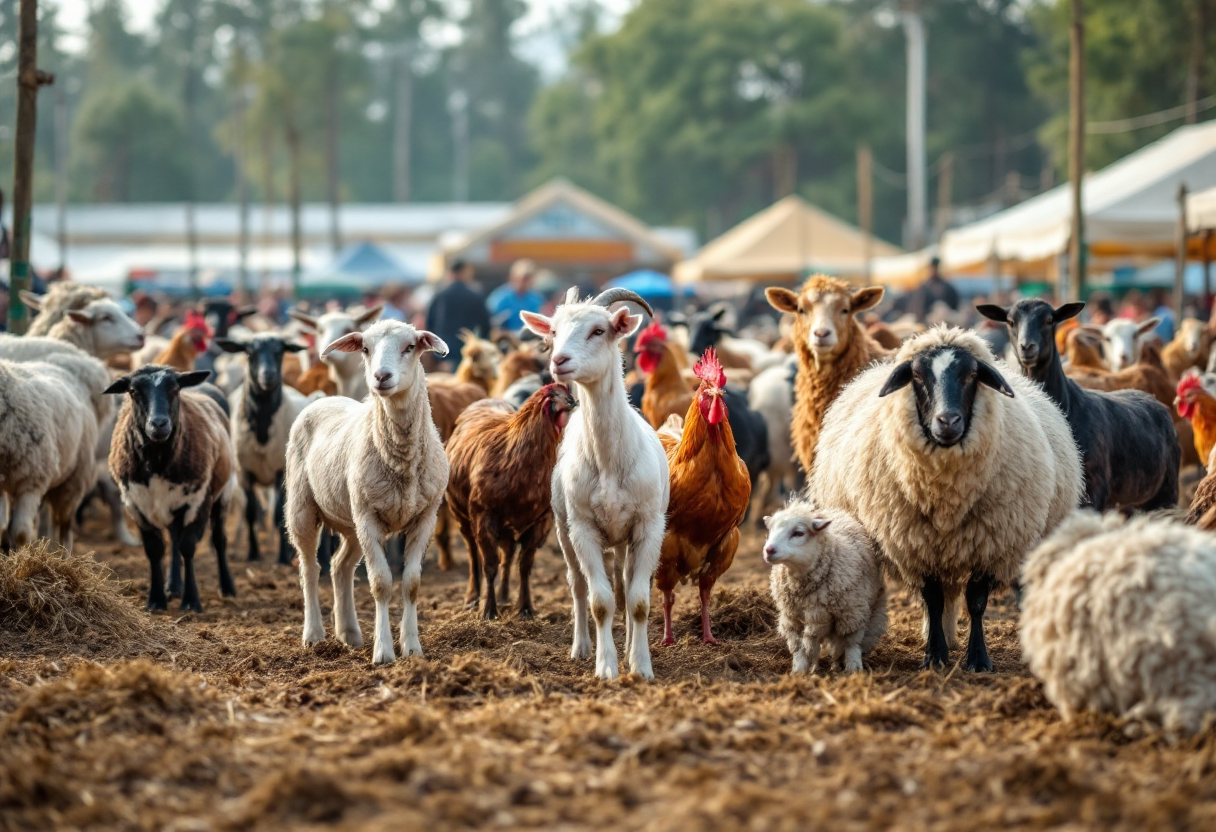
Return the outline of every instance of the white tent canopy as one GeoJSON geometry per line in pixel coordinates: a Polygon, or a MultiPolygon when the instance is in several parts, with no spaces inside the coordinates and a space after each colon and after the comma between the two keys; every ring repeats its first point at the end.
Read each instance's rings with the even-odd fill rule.
{"type": "MultiPolygon", "coordinates": [[[[1216,121],[1179,129],[1098,172],[1086,175],[1084,188],[1085,236],[1092,256],[1150,255],[1171,256],[1175,245],[1179,210],[1178,187],[1184,183],[1192,192],[1216,187],[1216,121]]],[[[974,271],[985,266],[994,256],[1004,261],[1039,262],[1061,255],[1067,250],[1070,235],[1071,205],[1069,185],[1064,184],[982,221],[946,232],[939,247],[944,272],[974,271]]]]}
{"type": "Polygon", "coordinates": [[[1190,194],[1187,203],[1188,227],[1191,232],[1197,232],[1208,231],[1216,229],[1216,187],[1190,194]]]}

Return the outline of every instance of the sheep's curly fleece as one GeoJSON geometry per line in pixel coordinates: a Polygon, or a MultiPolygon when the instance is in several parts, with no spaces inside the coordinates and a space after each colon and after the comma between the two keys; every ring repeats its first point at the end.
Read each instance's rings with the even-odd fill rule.
{"type": "Polygon", "coordinates": [[[1104,711],[1131,718],[1160,723],[1168,730],[1190,734],[1203,728],[1206,714],[1216,710],[1216,537],[1178,522],[1146,516],[1128,520],[1116,513],[1101,515],[1091,511],[1078,511],[1030,554],[1022,573],[1024,590],[1020,632],[1023,655],[1032,673],[1042,682],[1047,697],[1068,719],[1081,710],[1104,711]]]}
{"type": "Polygon", "coordinates": [[[886,363],[867,370],[843,390],[826,414],[808,494],[817,505],[841,508],[853,514],[877,541],[891,572],[911,590],[920,590],[925,575],[939,576],[949,598],[958,596],[973,573],[988,573],[1001,586],[1013,581],[1026,553],[1079,503],[1083,486],[1079,452],[1063,414],[1035,383],[994,358],[986,342],[970,331],[940,326],[906,341],[894,359],[898,364],[929,348],[945,345],[964,350],[996,368],[1016,393],[1013,399],[982,385],[976,394],[968,434],[959,444],[945,449],[930,442],[921,428],[911,385],[882,398],[877,395],[894,367],[886,363]]]}

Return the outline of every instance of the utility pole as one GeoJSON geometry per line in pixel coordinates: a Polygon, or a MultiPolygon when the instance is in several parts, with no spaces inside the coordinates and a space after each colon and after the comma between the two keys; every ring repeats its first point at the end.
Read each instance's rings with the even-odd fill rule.
{"type": "Polygon", "coordinates": [[[66,82],[56,85],[54,142],[55,152],[55,191],[57,222],[57,238],[59,250],[59,269],[62,274],[66,268],[68,244],[67,217],[67,187],[68,127],[66,93],[66,82]]]}
{"type": "Polygon", "coordinates": [[[873,160],[871,148],[867,145],[861,145],[857,151],[858,203],[858,223],[863,232],[863,280],[868,284],[871,280],[873,207],[872,166],[873,160]]]}
{"type": "Polygon", "coordinates": [[[1185,271],[1187,262],[1189,237],[1188,233],[1187,202],[1188,189],[1185,183],[1180,183],[1177,198],[1179,210],[1176,239],[1176,251],[1175,278],[1173,290],[1173,302],[1175,317],[1175,321],[1182,322],[1185,287],[1185,271]]]}
{"type": "Polygon", "coordinates": [[[1070,31],[1071,50],[1070,59],[1070,144],[1069,167],[1072,213],[1070,242],[1069,285],[1068,298],[1079,302],[1084,296],[1086,253],[1083,195],[1083,179],[1085,166],[1084,63],[1084,23],[1083,0],[1071,0],[1072,16],[1070,31]]]}
{"type": "Polygon", "coordinates": [[[339,85],[339,56],[336,50],[340,47],[335,42],[335,49],[327,58],[325,94],[325,143],[327,195],[329,206],[329,235],[331,250],[336,256],[341,248],[341,240],[339,216],[340,195],[339,144],[339,118],[338,107],[339,85]]]}
{"type": "Polygon", "coordinates": [[[238,263],[236,287],[244,303],[249,301],[248,261],[250,229],[250,203],[248,183],[248,151],[246,134],[249,91],[246,79],[247,63],[240,32],[238,38],[235,57],[236,67],[235,78],[237,89],[236,109],[234,123],[235,169],[238,206],[238,263]]]}
{"type": "Polygon", "coordinates": [[[919,249],[925,244],[926,230],[926,117],[926,29],[916,0],[905,3],[902,17],[907,41],[907,138],[908,248],[919,249]]]}
{"type": "Polygon", "coordinates": [[[40,86],[53,83],[55,76],[37,69],[37,0],[21,0],[18,22],[18,84],[13,183],[13,235],[10,259],[10,292],[7,330],[15,334],[25,334],[29,325],[28,310],[19,293],[31,287],[29,256],[33,166],[35,146],[37,93],[40,86]]]}
{"type": "Polygon", "coordinates": [[[396,55],[397,64],[394,124],[394,168],[393,195],[394,201],[403,203],[409,201],[411,196],[412,126],[413,85],[412,44],[407,40],[401,44],[396,55]]]}
{"type": "Polygon", "coordinates": [[[448,103],[452,118],[453,140],[453,202],[466,202],[469,197],[469,122],[468,112],[469,96],[463,89],[458,89],[450,95],[448,103]]]}

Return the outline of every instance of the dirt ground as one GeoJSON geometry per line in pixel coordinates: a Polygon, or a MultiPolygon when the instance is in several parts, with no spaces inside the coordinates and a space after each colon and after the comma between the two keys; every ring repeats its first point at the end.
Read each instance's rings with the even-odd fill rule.
{"type": "MultiPolygon", "coordinates": [[[[742,829],[1216,829],[1216,731],[1173,745],[1157,733],[1095,715],[1065,725],[1020,664],[1013,601],[1000,597],[989,608],[987,628],[995,674],[922,671],[918,612],[907,596],[894,594],[890,630],[860,675],[791,679],[785,646],[776,635],[758,533],[750,529],[714,600],[716,648],[699,643],[694,591],[684,586],[677,595],[677,646],[658,648],[662,619],[652,616],[655,680],[594,681],[591,663],[569,660],[570,606],[560,554],[552,544],[538,556],[535,570],[536,620],[484,622],[464,608],[464,547],[452,572],[438,572],[431,559],[424,573],[420,625],[425,656],[378,668],[370,665],[370,647],[353,651],[331,640],[311,649],[300,645],[301,597],[294,570],[265,563],[245,564],[243,540],[232,545],[239,598],[220,599],[209,547],[199,556],[204,615],[147,615],[141,610],[148,574],[142,551],[108,543],[100,517],[91,514],[76,553],[91,552],[115,573],[100,590],[137,609],[136,620],[113,610],[124,630],[95,627],[35,635],[0,628],[0,828],[18,830],[87,828],[156,830],[484,828],[742,829]]],[[[366,641],[371,643],[372,603],[365,584],[355,587],[366,641]]]]}

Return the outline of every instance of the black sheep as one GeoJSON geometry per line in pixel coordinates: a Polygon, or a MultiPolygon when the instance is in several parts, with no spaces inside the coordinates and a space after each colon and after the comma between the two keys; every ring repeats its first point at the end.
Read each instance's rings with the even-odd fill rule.
{"type": "Polygon", "coordinates": [[[1059,322],[1078,315],[1085,304],[1069,302],[1057,308],[1039,299],[1027,299],[1007,309],[989,303],[975,307],[983,316],[1007,325],[1014,350],[1025,375],[1041,384],[1066,417],[1082,455],[1086,493],[1083,504],[1102,511],[1108,508],[1136,508],[1147,511],[1177,507],[1178,498],[1178,477],[1181,451],[1169,409],[1145,392],[1129,390],[1108,393],[1084,389],[1065,375],[1055,342],[1055,327],[1059,322]]]}

